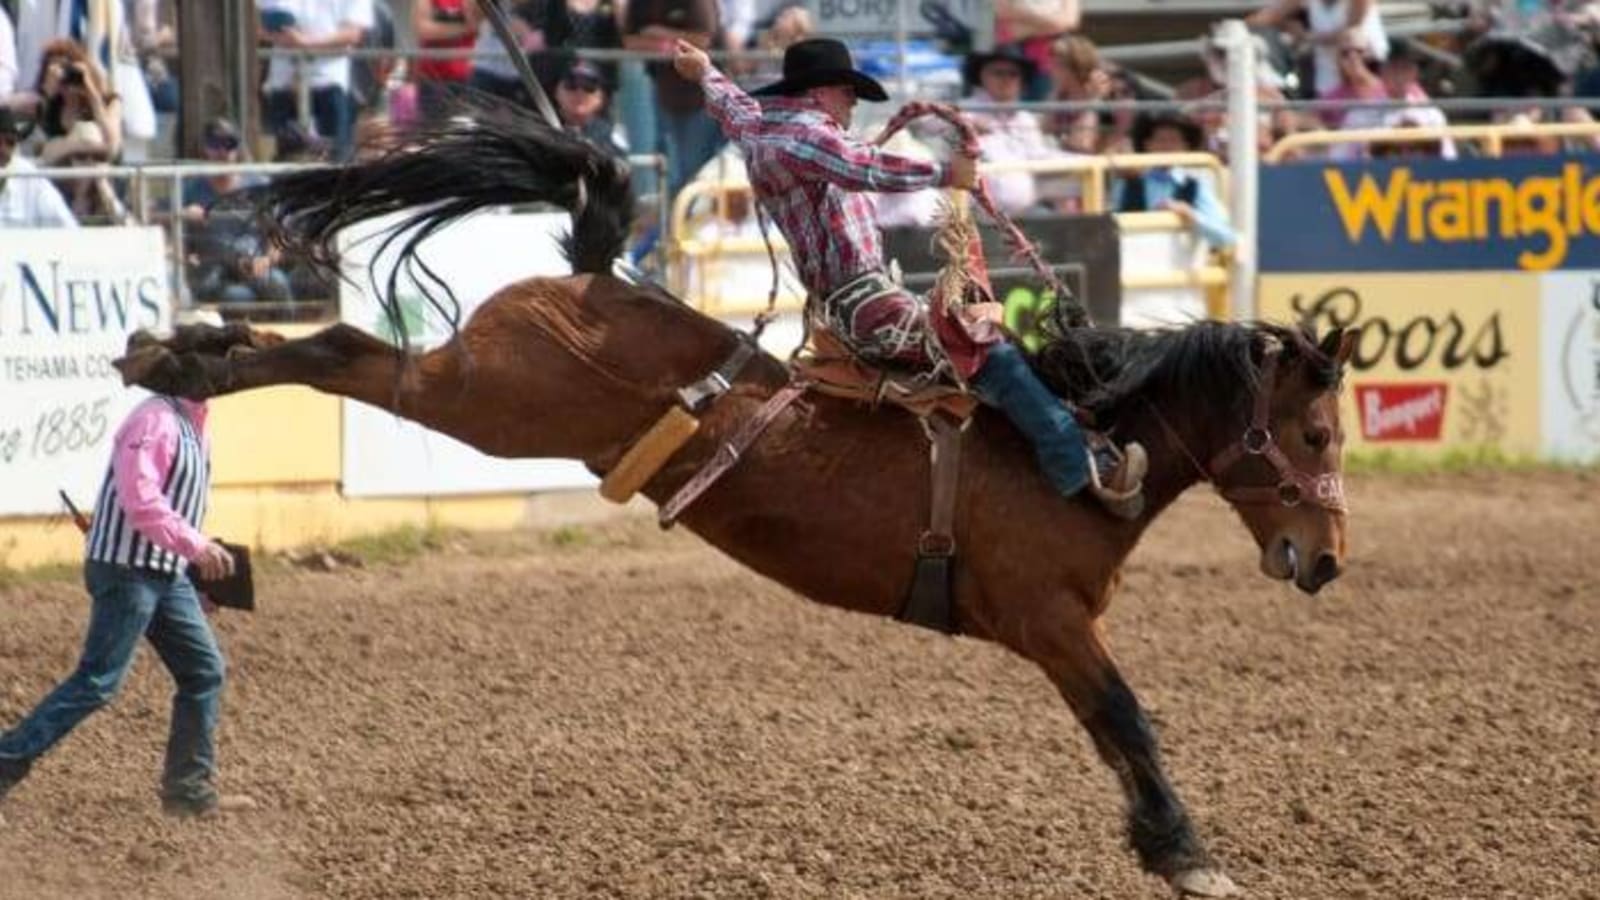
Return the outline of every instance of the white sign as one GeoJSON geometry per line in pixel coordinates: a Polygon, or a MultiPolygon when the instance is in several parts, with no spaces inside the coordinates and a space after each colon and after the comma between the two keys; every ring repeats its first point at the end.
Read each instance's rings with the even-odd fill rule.
{"type": "MultiPolygon", "coordinates": [[[[832,37],[843,37],[867,35],[890,36],[897,34],[900,27],[900,0],[805,0],[805,5],[814,19],[818,35],[832,37]]],[[[921,35],[934,33],[934,22],[923,13],[923,7],[936,8],[981,35],[987,35],[992,29],[994,14],[992,0],[941,0],[928,4],[912,0],[902,0],[910,5],[905,11],[908,34],[921,35]]]]}
{"type": "MultiPolygon", "coordinates": [[[[590,486],[596,482],[580,463],[563,460],[508,460],[488,456],[463,443],[383,410],[347,399],[343,411],[343,493],[348,496],[404,496],[533,491],[590,486]]],[[[570,217],[562,212],[524,215],[479,214],[440,231],[420,245],[421,260],[447,285],[460,305],[462,326],[480,304],[500,288],[527,277],[567,275],[571,271],[556,242],[570,228],[570,217]]],[[[341,320],[392,342],[397,337],[371,290],[367,268],[381,241],[374,238],[399,220],[386,217],[348,230],[340,236],[346,276],[340,294],[341,320]]],[[[404,276],[399,281],[400,304],[414,348],[421,350],[439,345],[451,336],[451,325],[433,309],[414,279],[404,276]]],[[[374,267],[377,285],[386,284],[400,241],[374,267]]],[[[430,292],[448,304],[444,290],[430,284],[430,292]]]]}
{"type": "Polygon", "coordinates": [[[1555,459],[1586,462],[1600,460],[1600,272],[1563,271],[1546,274],[1541,278],[1541,415],[1544,454],[1555,459]]]}
{"type": "Polygon", "coordinates": [[[162,330],[170,327],[171,307],[162,230],[151,228],[4,230],[0,235],[0,515],[54,514],[63,511],[57,491],[64,490],[81,505],[92,503],[108,463],[110,439],[123,417],[146,393],[124,388],[110,361],[122,354],[129,334],[139,329],[162,330]]]}

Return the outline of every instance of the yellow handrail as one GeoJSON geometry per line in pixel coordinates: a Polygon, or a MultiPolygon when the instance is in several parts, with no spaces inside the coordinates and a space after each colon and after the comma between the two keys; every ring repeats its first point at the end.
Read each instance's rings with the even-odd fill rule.
{"type": "Polygon", "coordinates": [[[1280,163],[1288,153],[1306,148],[1348,144],[1384,144],[1437,142],[1447,138],[1464,142],[1483,144],[1486,156],[1497,157],[1501,155],[1505,139],[1589,137],[1600,138],[1600,123],[1546,123],[1524,124],[1503,123],[1499,124],[1451,125],[1445,127],[1306,131],[1286,136],[1273,145],[1263,156],[1263,162],[1280,163]]]}
{"type": "MultiPolygon", "coordinates": [[[[1070,156],[1057,158],[983,163],[979,168],[984,173],[1028,172],[1035,174],[1075,175],[1086,181],[1091,176],[1098,176],[1097,181],[1128,173],[1168,167],[1207,170],[1213,176],[1219,194],[1226,196],[1229,188],[1226,168],[1218,157],[1209,153],[1171,153],[1167,154],[1119,154],[1095,156],[1070,156]]],[[[721,181],[695,181],[684,187],[674,200],[672,211],[672,234],[682,234],[687,223],[691,206],[702,197],[711,196],[719,199],[727,194],[751,189],[747,179],[732,179],[721,181]]],[[[1106,194],[1102,191],[1085,191],[1084,212],[1106,212],[1106,194]]]]}

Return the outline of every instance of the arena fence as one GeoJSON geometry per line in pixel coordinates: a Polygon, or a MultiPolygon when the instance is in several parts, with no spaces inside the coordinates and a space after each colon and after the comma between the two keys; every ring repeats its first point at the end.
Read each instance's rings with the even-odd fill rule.
{"type": "Polygon", "coordinates": [[[1447,138],[1462,144],[1477,145],[1482,156],[1497,157],[1504,155],[1508,143],[1554,140],[1582,139],[1590,143],[1592,149],[1600,146],[1600,122],[1585,123],[1477,124],[1426,128],[1327,130],[1309,131],[1286,136],[1273,145],[1263,157],[1265,162],[1278,163],[1293,160],[1297,154],[1349,145],[1359,145],[1366,148],[1436,144],[1447,138]]]}
{"type": "MultiPolygon", "coordinates": [[[[751,188],[747,180],[735,179],[694,181],[679,192],[672,205],[670,233],[674,236],[668,252],[669,286],[680,295],[693,298],[704,311],[719,316],[745,314],[764,308],[772,282],[765,241],[753,231],[754,212],[738,215],[751,188]]],[[[987,174],[1024,173],[1070,182],[1067,194],[1077,197],[1081,214],[1110,213],[1108,186],[1114,177],[1173,166],[1208,178],[1220,197],[1228,197],[1229,175],[1220,158],[1206,153],[1097,156],[983,164],[981,171],[987,174]]],[[[1216,318],[1228,316],[1227,289],[1236,257],[1231,253],[1217,253],[1187,264],[1155,269],[1124,266],[1123,290],[1194,290],[1204,294],[1197,308],[1216,318]]],[[[1117,223],[1125,235],[1167,235],[1175,244],[1193,244],[1186,227],[1173,212],[1120,213],[1117,223]]],[[[804,303],[804,292],[791,278],[780,281],[779,310],[793,311],[804,303]]],[[[775,229],[769,229],[772,249],[780,265],[786,261],[790,249],[775,229]]]]}

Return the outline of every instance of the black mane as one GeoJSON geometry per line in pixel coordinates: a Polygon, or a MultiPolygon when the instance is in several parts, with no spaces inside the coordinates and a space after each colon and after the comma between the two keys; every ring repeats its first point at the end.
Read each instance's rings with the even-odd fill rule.
{"type": "Polygon", "coordinates": [[[1033,354],[1032,362],[1040,377],[1054,392],[1089,412],[1098,426],[1108,428],[1146,402],[1161,405],[1163,400],[1180,400],[1197,415],[1216,421],[1242,421],[1259,384],[1258,362],[1268,339],[1274,339],[1284,346],[1284,360],[1310,360],[1314,383],[1325,388],[1337,385],[1340,367],[1319,350],[1311,331],[1263,323],[1231,323],[1206,320],[1182,327],[1144,330],[1102,327],[1048,329],[1046,343],[1033,354]]]}

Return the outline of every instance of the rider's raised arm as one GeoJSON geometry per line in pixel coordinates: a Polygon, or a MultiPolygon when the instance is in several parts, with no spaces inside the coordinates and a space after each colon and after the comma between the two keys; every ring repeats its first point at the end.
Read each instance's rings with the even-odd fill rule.
{"type": "Polygon", "coordinates": [[[738,143],[754,133],[761,121],[761,108],[758,102],[718,70],[711,68],[706,73],[701,83],[706,99],[706,111],[719,125],[729,140],[738,143]]]}
{"type": "Polygon", "coordinates": [[[947,165],[894,154],[839,132],[820,131],[804,140],[786,142],[778,149],[792,171],[802,178],[830,183],[848,190],[866,192],[910,192],[927,188],[951,186],[952,171],[947,165]]]}

